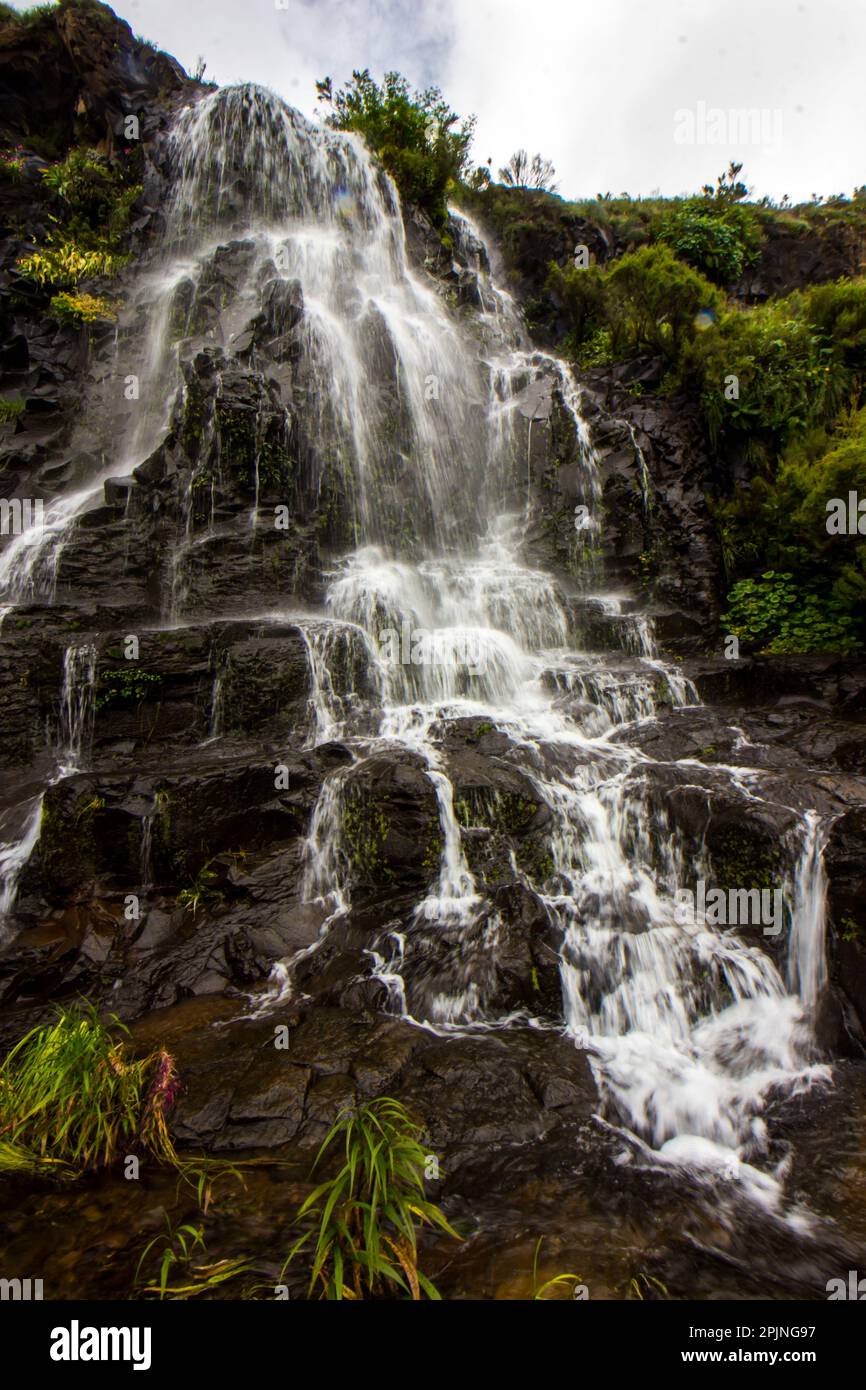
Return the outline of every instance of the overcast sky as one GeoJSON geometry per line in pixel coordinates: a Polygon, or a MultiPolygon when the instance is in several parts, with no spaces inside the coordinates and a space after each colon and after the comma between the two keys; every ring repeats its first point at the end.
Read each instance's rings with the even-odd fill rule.
{"type": "Polygon", "coordinates": [[[866,10],[863,0],[119,0],[113,7],[134,29],[193,68],[199,55],[207,61],[207,75],[222,84],[246,79],[266,84],[308,115],[315,115],[315,79],[329,74],[338,83],[365,66],[376,75],[395,67],[418,86],[437,83],[460,114],[477,113],[476,159],[499,167],[520,145],[552,159],[563,196],[592,196],[601,191],[672,194],[699,190],[735,157],[756,194],[799,199],[850,191],[866,182],[866,10]],[[737,129],[737,112],[756,112],[749,129],[737,129]]]}

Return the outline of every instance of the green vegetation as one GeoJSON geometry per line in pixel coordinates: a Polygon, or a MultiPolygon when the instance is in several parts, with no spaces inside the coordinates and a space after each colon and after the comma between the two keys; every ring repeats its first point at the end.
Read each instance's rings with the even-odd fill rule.
{"type": "Polygon", "coordinates": [[[85,278],[115,274],[120,265],[119,259],[104,251],[83,250],[68,241],[55,245],[48,245],[42,250],[19,259],[18,268],[25,277],[43,286],[73,285],[85,278]]]}
{"type": "Polygon", "coordinates": [[[24,161],[19,152],[23,147],[19,146],[16,150],[0,153],[0,177],[12,182],[20,182],[24,176],[24,161]]]}
{"type": "Polygon", "coordinates": [[[73,1180],[87,1172],[109,1166],[132,1149],[151,1154],[159,1163],[178,1163],[165,1121],[178,1088],[173,1059],[162,1049],[136,1061],[129,1058],[125,1044],[115,1034],[128,1031],[113,1017],[104,1025],[91,1005],[83,1004],[73,1009],[59,1010],[56,1023],[36,1027],[20,1040],[0,1065],[0,1173],[73,1180]]]}
{"type": "MultiPolygon", "coordinates": [[[[126,262],[124,243],[132,208],[141,191],[138,175],[142,155],[140,150],[132,150],[110,162],[103,154],[89,149],[77,148],[42,170],[42,181],[57,201],[59,213],[44,245],[19,259],[18,268],[22,275],[42,287],[69,289],[86,279],[115,275],[126,262]]],[[[67,320],[93,322],[62,301],[57,307],[67,320]]],[[[103,318],[109,316],[102,308],[94,317],[103,318]]],[[[97,300],[98,305],[109,307],[106,300],[97,300]]]]}
{"type": "Polygon", "coordinates": [[[406,79],[396,72],[387,72],[380,86],[366,70],[353,72],[352,81],[335,91],[330,77],[316,83],[319,99],[331,109],[326,123],[337,129],[358,132],[392,175],[403,198],[423,208],[441,233],[447,218],[446,197],[450,187],[469,173],[469,152],[476,118],[461,121],[435,86],[413,93],[406,79]]]}
{"type": "Polygon", "coordinates": [[[685,200],[663,215],[658,240],[670,246],[676,255],[719,285],[727,285],[739,279],[746,268],[754,264],[758,257],[762,240],[760,222],[752,211],[738,203],[706,197],[685,200]]]}
{"type": "Polygon", "coordinates": [[[131,665],[122,669],[105,671],[100,674],[95,706],[97,711],[114,704],[129,702],[140,703],[162,683],[161,674],[147,672],[131,665]]]}
{"type": "Polygon", "coordinates": [[[866,642],[866,535],[831,534],[827,529],[828,505],[835,498],[847,504],[850,490],[866,499],[866,408],[844,414],[835,429],[813,425],[788,445],[775,467],[766,468],[728,499],[717,504],[716,511],[732,585],[723,622],[747,644],[766,652],[857,651],[866,642]],[[757,569],[764,562],[772,568],[757,569]]]}
{"type": "Polygon", "coordinates": [[[344,801],[342,828],[343,845],[351,866],[356,874],[382,882],[394,881],[394,873],[385,861],[384,850],[391,828],[387,804],[380,805],[365,791],[350,787],[347,791],[344,801]]]}
{"type": "Polygon", "coordinates": [[[182,1301],[212,1291],[217,1287],[247,1272],[251,1267],[250,1261],[242,1257],[233,1257],[209,1264],[193,1264],[192,1259],[197,1249],[205,1252],[204,1228],[187,1223],[174,1227],[166,1213],[166,1230],[155,1237],[145,1246],[135,1271],[134,1282],[140,1289],[143,1296],[155,1296],[162,1300],[182,1301]],[[149,1277],[143,1270],[159,1252],[160,1256],[156,1274],[149,1277]],[[169,1279],[176,1270],[185,1281],[180,1284],[169,1284],[169,1279]]]}
{"type": "Polygon", "coordinates": [[[550,1301],[552,1296],[563,1292],[569,1297],[573,1298],[576,1287],[582,1283],[582,1279],[580,1275],[568,1273],[560,1273],[539,1284],[538,1273],[538,1265],[540,1252],[544,1237],[539,1237],[534,1248],[532,1267],[532,1301],[550,1301]]]}
{"type": "Polygon", "coordinates": [[[16,400],[0,399],[0,424],[13,421],[19,417],[23,412],[25,408],[25,402],[20,399],[16,400]]]}
{"type": "MultiPolygon", "coordinates": [[[[700,198],[631,204],[618,199],[613,211],[632,207],[630,224],[616,220],[607,205],[608,226],[627,238],[624,253],[602,265],[551,264],[544,289],[568,328],[563,347],[584,370],[646,356],[661,362],[660,394],[679,394],[699,405],[711,454],[748,463],[749,479],[735,488],[722,482],[709,502],[718,527],[728,582],[726,628],[750,647],[771,653],[861,650],[866,640],[866,544],[856,535],[827,533],[827,504],[834,498],[847,503],[849,490],[866,498],[866,278],[843,279],[754,304],[726,299],[721,287],[756,262],[767,226],[799,236],[844,220],[866,231],[866,199],[861,195],[806,209],[789,210],[742,202],[745,191],[735,166],[700,198]],[[635,227],[640,246],[627,240],[635,227]]],[[[512,235],[523,236],[526,203],[512,209],[512,235]]],[[[532,205],[538,216],[550,215],[548,199],[532,205]]]]}
{"type": "Polygon", "coordinates": [[[0,4],[0,22],[11,21],[23,25],[41,24],[45,19],[53,19],[59,6],[52,2],[38,5],[26,10],[20,11],[7,4],[0,4]]]}
{"type": "Polygon", "coordinates": [[[738,581],[728,594],[728,608],[722,619],[727,630],[763,652],[773,654],[831,650],[843,652],[856,652],[862,644],[862,625],[832,596],[828,599],[822,585],[814,581],[804,582],[792,574],[768,571],[758,578],[738,581]]]}
{"type": "Polygon", "coordinates": [[[730,825],[713,838],[710,854],[715,881],[721,888],[734,889],[746,886],[750,888],[771,889],[778,887],[783,871],[781,848],[758,837],[748,828],[730,825]]]}
{"type": "Polygon", "coordinates": [[[417,1226],[427,1226],[459,1239],[439,1208],[425,1198],[424,1177],[427,1155],[420,1142],[422,1131],[399,1102],[384,1096],[341,1114],[322,1144],[312,1168],[314,1172],[334,1142],[344,1140],[344,1161],[334,1176],[318,1185],[299,1209],[297,1220],[309,1226],[293,1245],[282,1271],[281,1282],[293,1260],[310,1247],[313,1257],[308,1291],[332,1300],[374,1298],[392,1296],[440,1298],[434,1286],[418,1267],[417,1226]]]}
{"type": "Polygon", "coordinates": [[[668,246],[658,245],[638,249],[615,262],[609,271],[592,265],[584,269],[552,267],[547,286],[560,297],[573,322],[571,343],[579,358],[583,342],[598,354],[599,332],[603,333],[609,360],[619,360],[643,353],[659,353],[672,367],[702,328],[701,314],[711,320],[722,308],[721,294],[705,277],[678,259],[668,246]]]}
{"type": "Polygon", "coordinates": [[[190,886],[181,890],[177,898],[178,905],[192,912],[194,918],[201,904],[208,902],[212,904],[223,900],[224,894],[213,885],[218,881],[218,874],[212,868],[213,858],[200,868],[195,878],[190,886]]]}
{"type": "Polygon", "coordinates": [[[96,322],[114,322],[117,318],[118,306],[104,297],[93,296],[86,293],[70,293],[64,291],[52,298],[49,307],[54,316],[62,323],[67,324],[75,323],[89,325],[96,322]]]}

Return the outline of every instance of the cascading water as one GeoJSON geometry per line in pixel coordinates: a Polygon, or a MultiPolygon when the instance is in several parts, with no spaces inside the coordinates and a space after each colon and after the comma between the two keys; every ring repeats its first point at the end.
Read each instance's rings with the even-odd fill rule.
{"type": "MultiPolygon", "coordinates": [[[[763,1153],[762,1103],[773,1086],[806,1084],[824,1072],[813,1065],[808,1017],[766,953],[699,923],[687,930],[673,920],[673,882],[662,882],[650,851],[664,829],[650,826],[635,836],[630,776],[640,756],[607,740],[611,730],[655,712],[658,685],[672,706],[697,702],[690,684],[657,658],[650,620],[610,599],[634,659],[619,679],[615,663],[577,655],[567,603],[551,577],[520,560],[532,510],[528,426],[545,394],[556,392],[575,425],[585,481],[584,504],[598,534],[601,486],[576,386],[563,364],[528,349],[514,303],[490,282],[479,233],[464,217],[454,217],[465,259],[478,273],[480,355],[436,296],[420,285],[406,263],[396,196],[354,143],[304,126],[278,108],[269,110],[270,139],[292,150],[291,168],[303,170],[283,236],[308,314],[308,354],[329,387],[334,426],[351,459],[357,542],[328,584],[327,605],[333,624],[305,628],[314,682],[315,742],[349,737],[357,758],[394,744],[421,755],[436,796],[442,835],[440,871],[416,904],[414,927],[469,928],[484,899],[465,859],[452,786],[431,729],[449,718],[480,714],[507,733],[526,773],[553,814],[550,874],[534,887],[563,931],[562,973],[566,1024],[592,1050],[610,1115],[666,1159],[713,1170],[734,1155],[755,1196],[775,1200],[774,1182],[749,1164],[763,1153]],[[376,738],[369,740],[369,705],[338,699],[336,675],[347,629],[363,635],[377,680],[381,716],[376,738]],[[398,449],[384,450],[376,366],[365,360],[358,345],[374,321],[399,383],[398,449]],[[392,525],[397,459],[400,493],[414,502],[410,536],[392,525]],[[568,697],[577,693],[590,718],[570,717],[568,697]]],[[[326,904],[330,920],[350,909],[344,830],[346,773],[338,772],[324,785],[309,838],[306,893],[326,904]]],[[[805,1005],[813,1005],[822,939],[819,854],[813,836],[797,870],[794,968],[805,1005]]],[[[391,932],[370,954],[397,1010],[408,1014],[414,929],[391,932]]],[[[428,999],[428,1020],[436,1026],[466,1026],[484,1016],[483,987],[471,979],[428,999]]],[[[214,112],[203,103],[189,121],[212,139],[214,112]]],[[[190,157],[186,204],[200,196],[201,165],[190,157]]],[[[232,167],[235,146],[213,163],[232,167]]]]}
{"type": "Polygon", "coordinates": [[[71,645],[65,653],[61,699],[60,762],[68,771],[77,770],[86,753],[93,726],[97,651],[93,644],[71,645]]]}
{"type": "MultiPolygon", "coordinates": [[[[176,348],[178,314],[191,335],[196,292],[230,241],[244,250],[222,310],[221,332],[226,343],[243,334],[265,297],[281,306],[276,329],[298,331],[292,363],[309,448],[302,457],[303,487],[318,499],[337,477],[349,507],[351,540],[328,578],[324,612],[299,616],[311,673],[310,744],[346,740],[355,761],[326,777],[309,827],[302,896],[321,905],[326,927],[351,911],[346,799],[355,769],[385,748],[416,758],[433,791],[441,831],[438,861],[401,930],[389,923],[370,948],[371,976],[384,984],[392,1009],[438,1029],[509,1023],[488,1007],[484,970],[473,946],[480,925],[486,950],[495,952],[496,918],[468,861],[440,730],[455,720],[475,717],[507,738],[509,767],[526,779],[549,814],[545,863],[517,874],[560,932],[564,1028],[590,1052],[609,1119],[656,1160],[711,1174],[734,1159],[752,1195],[769,1204],[779,1201],[779,1183],[760,1167],[767,1149],[762,1109],[772,1089],[804,1087],[827,1073],[816,1064],[811,1017],[823,977],[823,895],[820,827],[809,817],[794,878],[789,986],[765,952],[701,921],[683,927],[675,916],[675,888],[686,880],[687,850],[641,793],[647,757],[614,736],[659,708],[696,703],[694,688],[657,656],[650,620],[617,595],[600,597],[623,630],[622,650],[604,655],[580,650],[573,600],[598,586],[594,555],[603,524],[601,479],[576,384],[566,364],[532,349],[514,303],[494,282],[480,233],[466,217],[452,215],[458,251],[475,276],[475,309],[458,316],[430,281],[410,269],[397,191],[355,138],[316,128],[260,88],[215,91],[179,115],[169,137],[175,178],[161,262],[134,287],[135,297],[151,300],[141,367],[161,403],[140,411],[123,442],[121,474],[132,472],[159,440],[183,384],[176,348]],[[528,558],[534,527],[533,433],[556,410],[571,424],[580,487],[571,593],[528,558]],[[447,932],[455,964],[424,985],[424,946],[435,931],[447,932]]],[[[96,502],[107,471],[86,488],[49,506],[46,536],[25,536],[3,553],[0,578],[10,600],[53,592],[59,556],[78,517],[96,502]]],[[[179,623],[193,609],[186,567],[196,547],[233,522],[217,515],[215,476],[190,476],[180,526],[169,554],[164,611],[179,623]]],[[[81,758],[88,720],[80,655],[68,659],[63,726],[72,764],[81,758]]],[[[268,1001],[292,988],[292,960],[279,967],[268,1001]]],[[[211,738],[221,733],[218,670],[211,738]]],[[[256,453],[254,522],[259,503],[259,457],[256,453]]]]}

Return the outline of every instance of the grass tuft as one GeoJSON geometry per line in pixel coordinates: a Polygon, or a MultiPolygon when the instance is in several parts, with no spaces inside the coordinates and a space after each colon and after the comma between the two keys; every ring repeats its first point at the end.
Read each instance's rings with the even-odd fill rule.
{"type": "Polygon", "coordinates": [[[427,1155],[421,1144],[422,1131],[399,1102],[384,1096],[341,1114],[321,1146],[313,1166],[313,1172],[336,1141],[344,1139],[344,1161],[335,1176],[317,1186],[298,1211],[296,1220],[309,1226],[292,1247],[280,1276],[281,1282],[290,1264],[303,1251],[313,1249],[308,1293],[336,1301],[401,1296],[414,1300],[441,1297],[433,1284],[418,1268],[417,1227],[432,1227],[460,1240],[439,1207],[425,1199],[424,1176],[427,1155]]]}
{"type": "Polygon", "coordinates": [[[104,1025],[92,1004],[59,1011],[57,1022],[32,1029],[0,1063],[0,1173],[73,1180],[87,1172],[106,1167],[133,1149],[150,1153],[158,1162],[178,1163],[165,1120],[179,1088],[174,1063],[168,1052],[160,1050],[140,1060],[131,1060],[118,1033],[127,1032],[115,1017],[104,1025]]]}

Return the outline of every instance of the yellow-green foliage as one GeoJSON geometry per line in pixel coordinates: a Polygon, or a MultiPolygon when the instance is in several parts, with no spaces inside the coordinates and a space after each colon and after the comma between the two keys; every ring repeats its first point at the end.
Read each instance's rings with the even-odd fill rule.
{"type": "Polygon", "coordinates": [[[61,322],[90,324],[100,321],[115,321],[118,313],[118,305],[102,296],[95,296],[85,293],[70,293],[65,291],[51,298],[50,309],[61,322]]]}
{"type": "Polygon", "coordinates": [[[0,155],[0,176],[14,182],[20,181],[23,176],[24,168],[24,160],[16,156],[8,155],[0,155]]]}
{"type": "Polygon", "coordinates": [[[140,1060],[130,1060],[125,1045],[115,1034],[125,1031],[115,1018],[104,1026],[92,1005],[59,1012],[57,1022],[32,1029],[0,1063],[0,1172],[73,1180],[86,1171],[108,1166],[133,1147],[150,1153],[160,1162],[177,1163],[166,1125],[166,1113],[177,1090],[173,1060],[162,1050],[140,1060]]]}
{"type": "Polygon", "coordinates": [[[82,250],[70,241],[51,245],[20,259],[17,264],[22,274],[42,286],[53,286],[76,285],[83,279],[114,275],[125,262],[125,258],[100,250],[82,250]]]}

